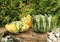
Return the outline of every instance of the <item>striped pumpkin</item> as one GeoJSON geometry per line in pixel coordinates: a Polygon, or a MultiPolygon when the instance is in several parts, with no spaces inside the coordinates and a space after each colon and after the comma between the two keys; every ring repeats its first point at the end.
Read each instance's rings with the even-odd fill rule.
{"type": "Polygon", "coordinates": [[[55,22],[57,22],[57,21],[55,21],[54,17],[51,16],[51,15],[47,15],[45,14],[45,15],[34,15],[32,16],[32,23],[33,23],[33,26],[32,27],[34,31],[36,31],[36,32],[47,32],[47,31],[50,31],[53,30],[54,27],[57,26],[55,25],[55,22]],[[55,22],[54,21],[55,21],[55,22]]]}

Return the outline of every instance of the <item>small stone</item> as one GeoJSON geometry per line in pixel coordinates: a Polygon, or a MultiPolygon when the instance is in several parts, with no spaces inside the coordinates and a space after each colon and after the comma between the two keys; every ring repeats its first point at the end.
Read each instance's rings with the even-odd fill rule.
{"type": "Polygon", "coordinates": [[[2,37],[1,42],[5,42],[5,38],[3,38],[2,37]]]}
{"type": "Polygon", "coordinates": [[[58,42],[60,42],[60,36],[58,39],[58,42]]]}
{"type": "Polygon", "coordinates": [[[6,36],[7,38],[11,38],[11,36],[6,36]]]}
{"type": "Polygon", "coordinates": [[[7,40],[9,39],[5,38],[5,42],[7,42],[7,40]]]}
{"type": "Polygon", "coordinates": [[[13,40],[11,37],[9,40],[13,40]]]}
{"type": "Polygon", "coordinates": [[[52,40],[56,40],[57,38],[54,36],[50,36],[48,37],[52,40]]]}
{"type": "Polygon", "coordinates": [[[55,33],[56,37],[59,37],[59,33],[55,33]]]}
{"type": "Polygon", "coordinates": [[[48,39],[47,38],[47,42],[52,42],[52,40],[48,39]]]}
{"type": "Polygon", "coordinates": [[[50,36],[54,35],[51,31],[48,35],[50,36]]]}

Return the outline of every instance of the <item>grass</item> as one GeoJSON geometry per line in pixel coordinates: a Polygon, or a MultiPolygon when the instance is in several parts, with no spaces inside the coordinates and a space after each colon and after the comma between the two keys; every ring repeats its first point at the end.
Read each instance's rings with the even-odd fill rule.
{"type": "Polygon", "coordinates": [[[1,42],[2,36],[3,38],[3,33],[0,33],[0,42],[1,42]]]}

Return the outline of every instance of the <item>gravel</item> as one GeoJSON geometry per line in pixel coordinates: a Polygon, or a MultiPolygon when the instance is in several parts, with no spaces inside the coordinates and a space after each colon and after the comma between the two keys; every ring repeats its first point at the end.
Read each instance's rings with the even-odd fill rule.
{"type": "Polygon", "coordinates": [[[14,42],[12,37],[8,35],[4,37],[3,37],[1,41],[2,42],[14,42]]]}
{"type": "Polygon", "coordinates": [[[56,28],[58,29],[54,29],[52,32],[48,32],[48,35],[47,42],[60,42],[60,38],[59,40],[60,36],[60,28],[56,28]]]}

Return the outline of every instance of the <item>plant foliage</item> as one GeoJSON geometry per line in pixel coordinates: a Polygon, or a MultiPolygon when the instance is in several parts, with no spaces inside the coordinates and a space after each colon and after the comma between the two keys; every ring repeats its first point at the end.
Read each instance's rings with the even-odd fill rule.
{"type": "MultiPolygon", "coordinates": [[[[60,16],[60,3],[59,5],[60,1],[60,0],[0,0],[0,25],[6,25],[4,24],[9,23],[13,21],[19,20],[24,16],[28,14],[32,14],[30,15],[35,14],[47,14],[56,15],[56,13],[59,18],[60,16]]],[[[60,17],[58,20],[60,21],[60,17]]]]}

